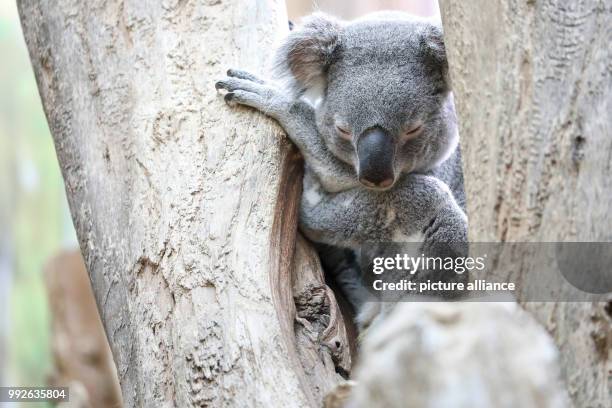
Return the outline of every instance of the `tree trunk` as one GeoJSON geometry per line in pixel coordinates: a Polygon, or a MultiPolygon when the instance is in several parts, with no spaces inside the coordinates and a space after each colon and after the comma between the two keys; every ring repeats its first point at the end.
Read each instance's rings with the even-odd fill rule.
{"type": "MultiPolygon", "coordinates": [[[[441,5],[450,70],[460,124],[471,242],[516,241],[520,242],[611,241],[612,219],[609,215],[612,183],[609,173],[612,162],[611,111],[611,76],[612,10],[604,1],[567,2],[562,0],[511,2],[444,0],[441,5]]],[[[550,331],[561,351],[560,357],[570,395],[577,407],[607,407],[611,405],[612,386],[610,378],[612,336],[610,306],[603,303],[545,303],[527,302],[523,305],[550,331]]],[[[519,275],[530,268],[529,261],[518,264],[519,275]]]]}
{"type": "Polygon", "coordinates": [[[536,321],[513,302],[407,302],[398,303],[380,326],[368,332],[361,347],[360,361],[354,372],[358,383],[351,395],[348,406],[359,408],[567,408],[567,396],[560,381],[560,372],[556,349],[550,337],[536,321]]]}
{"type": "Polygon", "coordinates": [[[126,406],[319,406],[322,396],[351,368],[347,332],[333,296],[325,285],[315,253],[301,240],[296,251],[297,206],[301,190],[301,161],[273,121],[249,110],[229,111],[214,90],[214,82],[231,66],[260,71],[276,37],[287,32],[287,18],[282,1],[103,1],[90,2],[22,0],[18,1],[24,33],[61,166],[72,215],[102,319],[113,352],[126,406]],[[296,283],[293,274],[300,269],[300,281],[296,283]]]}

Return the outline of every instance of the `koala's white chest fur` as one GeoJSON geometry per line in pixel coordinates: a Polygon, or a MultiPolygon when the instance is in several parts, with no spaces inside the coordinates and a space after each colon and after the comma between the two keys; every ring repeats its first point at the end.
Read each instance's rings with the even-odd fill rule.
{"type": "Polygon", "coordinates": [[[322,199],[321,188],[319,184],[313,183],[309,183],[308,187],[305,184],[304,188],[302,200],[305,200],[308,206],[316,206],[322,199]]]}

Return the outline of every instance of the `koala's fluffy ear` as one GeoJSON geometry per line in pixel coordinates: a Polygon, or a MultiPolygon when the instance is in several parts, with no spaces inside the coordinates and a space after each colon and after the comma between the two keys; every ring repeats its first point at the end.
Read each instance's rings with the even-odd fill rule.
{"type": "Polygon", "coordinates": [[[439,92],[446,92],[450,90],[450,83],[448,71],[448,65],[445,48],[442,29],[438,25],[429,24],[424,31],[421,44],[422,50],[425,58],[425,62],[431,73],[437,74],[439,78],[439,92]]]}
{"type": "Polygon", "coordinates": [[[292,31],[277,52],[275,59],[275,71],[279,78],[287,82],[287,84],[296,95],[301,95],[305,90],[325,83],[325,76],[339,42],[339,35],[341,28],[341,22],[333,17],[322,13],[315,13],[304,19],[303,24],[292,31]]]}

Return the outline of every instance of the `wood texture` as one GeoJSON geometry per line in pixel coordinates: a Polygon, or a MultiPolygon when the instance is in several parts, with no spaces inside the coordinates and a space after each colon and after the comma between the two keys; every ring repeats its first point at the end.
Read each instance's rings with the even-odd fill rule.
{"type": "MultiPolygon", "coordinates": [[[[570,3],[562,0],[489,2],[444,0],[441,6],[450,71],[458,112],[466,185],[470,240],[478,242],[516,241],[612,241],[612,219],[611,215],[612,181],[609,175],[612,164],[612,98],[612,58],[610,46],[612,42],[612,6],[609,2],[590,0],[570,3]]],[[[612,333],[610,303],[529,303],[523,304],[552,334],[559,348],[566,384],[576,407],[609,407],[612,403],[612,333]]],[[[529,259],[518,265],[519,275],[529,268],[529,259]]]]}
{"type": "Polygon", "coordinates": [[[315,310],[322,323],[306,329],[293,304],[293,268],[311,268],[311,281],[304,291],[324,288],[318,264],[302,245],[294,261],[300,174],[299,161],[274,122],[248,109],[229,110],[214,90],[214,83],[230,66],[261,72],[275,40],[287,32],[287,18],[282,1],[96,1],[92,2],[19,0],[23,29],[63,174],[74,223],[116,364],[126,406],[319,406],[323,394],[341,378],[340,373],[351,366],[346,333],[332,296],[318,296],[325,308],[315,310]]]}

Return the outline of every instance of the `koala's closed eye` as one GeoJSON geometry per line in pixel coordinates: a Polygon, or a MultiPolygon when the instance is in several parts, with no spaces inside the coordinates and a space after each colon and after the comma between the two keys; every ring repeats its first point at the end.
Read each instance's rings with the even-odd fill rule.
{"type": "Polygon", "coordinates": [[[334,126],[337,134],[340,138],[346,141],[352,141],[353,132],[346,119],[345,119],[339,114],[333,114],[333,120],[334,126]]]}
{"type": "Polygon", "coordinates": [[[348,127],[349,126],[336,124],[335,126],[339,136],[343,139],[351,141],[352,137],[352,133],[348,127]]]}
{"type": "Polygon", "coordinates": [[[406,126],[404,131],[402,132],[401,139],[404,141],[412,140],[419,136],[422,132],[424,126],[420,123],[416,124],[412,125],[406,126]]]}

